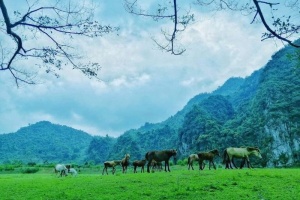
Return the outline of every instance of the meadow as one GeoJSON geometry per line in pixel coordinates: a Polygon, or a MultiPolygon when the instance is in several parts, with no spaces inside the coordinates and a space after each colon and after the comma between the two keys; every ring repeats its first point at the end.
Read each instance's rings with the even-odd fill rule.
{"type": "Polygon", "coordinates": [[[241,199],[248,200],[252,199],[267,200],[281,199],[288,200],[299,199],[300,193],[300,169],[283,168],[281,169],[272,168],[242,169],[226,170],[222,168],[215,170],[204,169],[203,171],[199,171],[195,165],[195,171],[187,170],[186,166],[171,166],[171,172],[158,171],[150,173],[140,173],[134,174],[131,167],[126,174],[122,174],[120,167],[118,167],[116,174],[102,175],[102,167],[86,169],[82,169],[78,176],[59,177],[55,175],[52,168],[42,168],[36,173],[31,174],[11,172],[1,172],[0,177],[0,200],[28,200],[32,199],[43,200],[51,199],[56,200],[60,199],[69,200],[97,200],[128,199],[132,200],[139,199],[209,199],[213,200],[220,199],[241,199]]]}

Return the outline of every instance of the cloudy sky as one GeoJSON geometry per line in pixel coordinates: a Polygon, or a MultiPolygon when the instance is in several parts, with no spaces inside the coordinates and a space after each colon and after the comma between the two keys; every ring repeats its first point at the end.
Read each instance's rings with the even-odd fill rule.
{"type": "MultiPolygon", "coordinates": [[[[182,56],[175,56],[159,50],[150,37],[160,37],[160,28],[170,26],[165,22],[154,22],[150,19],[131,15],[125,11],[121,0],[98,1],[95,18],[104,23],[113,25],[120,26],[119,34],[112,34],[99,38],[87,39],[76,41],[76,45],[85,59],[100,63],[102,68],[99,74],[100,81],[89,79],[77,71],[66,68],[60,71],[60,78],[56,78],[50,75],[41,75],[42,84],[33,85],[22,85],[18,88],[14,83],[9,73],[0,72],[0,80],[1,88],[0,97],[1,101],[0,114],[0,133],[16,132],[20,128],[44,120],[82,130],[94,135],[103,135],[118,136],[127,130],[140,127],[146,122],[155,123],[163,121],[183,108],[189,99],[200,93],[213,91],[231,77],[247,77],[255,70],[264,66],[270,58],[272,54],[282,46],[281,42],[268,41],[260,42],[261,34],[264,30],[260,24],[249,25],[252,19],[239,13],[221,12],[213,14],[209,12],[202,13],[194,6],[192,10],[195,14],[196,21],[181,35],[181,42],[187,50],[182,56]]],[[[13,12],[17,6],[8,4],[7,8],[9,12],[13,12]]],[[[19,9],[26,8],[26,4],[21,4],[19,9]]]]}

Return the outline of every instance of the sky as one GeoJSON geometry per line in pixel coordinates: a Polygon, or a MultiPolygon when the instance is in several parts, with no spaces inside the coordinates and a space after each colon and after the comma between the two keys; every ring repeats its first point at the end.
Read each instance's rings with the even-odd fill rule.
{"type": "MultiPolygon", "coordinates": [[[[85,60],[97,62],[102,66],[99,76],[101,81],[87,78],[79,72],[68,67],[60,71],[60,79],[47,74],[40,74],[41,83],[34,85],[21,84],[20,88],[16,86],[9,73],[0,72],[0,80],[1,88],[0,97],[1,101],[0,114],[0,134],[16,132],[19,128],[45,120],[57,124],[69,126],[86,132],[93,135],[117,137],[128,130],[138,128],[146,123],[157,123],[165,120],[183,108],[190,99],[200,93],[211,92],[220,86],[231,77],[245,77],[264,66],[270,59],[272,54],[282,47],[282,43],[271,40],[262,42],[260,38],[264,30],[261,24],[250,24],[251,18],[238,13],[222,12],[215,13],[201,12],[194,6],[192,10],[195,14],[195,20],[181,36],[181,42],[187,50],[182,56],[175,56],[158,49],[151,37],[161,37],[159,28],[171,26],[167,21],[155,22],[147,18],[134,16],[126,12],[120,0],[105,1],[98,1],[95,18],[104,23],[119,26],[121,30],[116,34],[110,34],[99,38],[76,40],[74,44],[85,60]]],[[[7,8],[10,13],[16,8],[10,1],[7,8]]],[[[19,10],[26,9],[26,4],[19,3],[19,10]]],[[[144,6],[149,7],[152,1],[146,1],[150,4],[144,6]]]]}

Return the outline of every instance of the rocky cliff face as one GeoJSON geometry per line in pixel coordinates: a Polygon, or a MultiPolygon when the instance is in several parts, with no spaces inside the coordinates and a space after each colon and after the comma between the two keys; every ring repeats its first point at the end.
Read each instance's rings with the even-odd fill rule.
{"type": "Polygon", "coordinates": [[[270,126],[266,125],[265,128],[266,135],[268,135],[272,138],[270,144],[269,142],[269,147],[270,151],[269,156],[270,158],[267,164],[267,166],[271,167],[272,166],[287,166],[295,164],[293,163],[298,163],[300,159],[300,138],[299,136],[297,137],[293,134],[287,129],[286,125],[282,124],[278,124],[277,126],[273,126],[275,125],[270,126]]]}
{"type": "Polygon", "coordinates": [[[255,72],[250,76],[244,79],[238,78],[230,79],[226,83],[211,94],[207,94],[196,104],[198,108],[191,111],[185,115],[185,120],[182,127],[179,132],[179,149],[184,156],[200,150],[208,150],[213,148],[217,148],[221,150],[229,146],[257,146],[262,150],[263,158],[261,161],[255,160],[258,165],[271,167],[276,166],[290,166],[300,163],[300,129],[299,125],[300,117],[300,75],[299,60],[290,59],[290,55],[294,55],[295,49],[291,47],[286,47],[273,55],[271,60],[261,69],[255,72]],[[208,100],[215,94],[221,95],[229,101],[234,109],[234,115],[227,115],[228,117],[221,121],[216,118],[222,111],[224,104],[217,105],[215,99],[208,100]],[[210,108],[205,110],[203,102],[206,101],[210,108]],[[205,111],[198,113],[197,109],[205,111]]]}

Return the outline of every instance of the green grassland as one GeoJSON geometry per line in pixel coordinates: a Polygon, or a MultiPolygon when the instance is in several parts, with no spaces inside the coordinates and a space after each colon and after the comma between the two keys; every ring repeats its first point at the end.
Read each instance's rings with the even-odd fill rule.
{"type": "Polygon", "coordinates": [[[132,200],[137,199],[210,199],[243,199],[248,200],[252,199],[267,200],[282,199],[287,200],[300,198],[300,169],[241,169],[227,170],[220,168],[216,170],[207,170],[199,171],[196,166],[194,171],[188,169],[184,166],[171,166],[171,172],[134,173],[131,167],[126,174],[122,174],[119,166],[116,174],[102,175],[102,168],[82,169],[77,177],[68,176],[66,177],[59,177],[55,175],[52,168],[44,168],[33,174],[15,173],[0,173],[0,200],[7,200],[37,199],[42,200],[51,199],[55,200],[59,199],[70,200],[119,199],[128,199],[132,200]]]}

